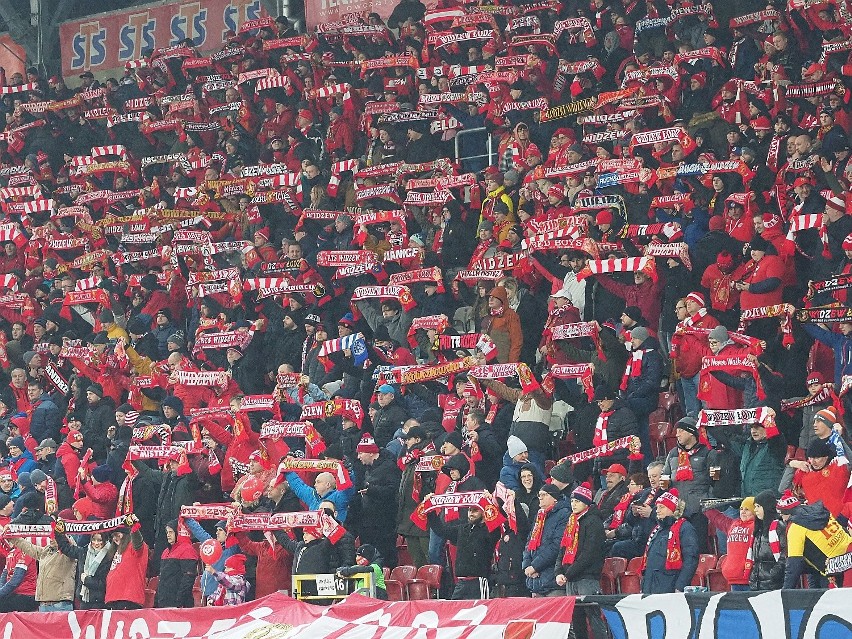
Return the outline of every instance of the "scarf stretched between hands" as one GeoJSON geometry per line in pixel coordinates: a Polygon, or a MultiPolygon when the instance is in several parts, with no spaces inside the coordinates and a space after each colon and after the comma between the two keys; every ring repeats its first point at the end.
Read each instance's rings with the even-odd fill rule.
{"type": "Polygon", "coordinates": [[[501,525],[505,519],[498,506],[493,502],[493,498],[489,498],[484,491],[470,491],[472,492],[449,493],[433,495],[421,502],[411,515],[411,521],[421,529],[426,530],[428,521],[427,517],[428,513],[443,509],[478,508],[483,511],[484,522],[490,533],[501,525]]]}
{"type": "Polygon", "coordinates": [[[541,383],[543,389],[551,395],[554,390],[553,379],[579,379],[590,402],[592,401],[594,396],[593,377],[594,372],[591,364],[587,363],[563,365],[556,365],[552,366],[549,372],[545,374],[541,383]]]}
{"type": "Polygon", "coordinates": [[[479,380],[486,379],[500,379],[517,376],[520,382],[522,392],[526,394],[535,391],[541,387],[525,362],[518,363],[496,364],[491,365],[477,366],[471,369],[469,375],[479,380]]]}
{"type": "MultiPolygon", "coordinates": [[[[751,374],[755,381],[757,394],[757,398],[762,401],[767,398],[760,377],[757,363],[751,360],[746,356],[737,355],[732,357],[720,356],[706,356],[702,358],[702,365],[700,373],[702,378],[706,375],[718,370],[733,375],[744,372],[751,374]]],[[[699,384],[699,388],[698,399],[707,400],[708,389],[702,389],[703,384],[699,384]]]]}
{"type": "Polygon", "coordinates": [[[352,486],[351,478],[348,471],[342,462],[330,459],[324,460],[312,460],[304,459],[286,458],[278,464],[277,475],[280,477],[287,472],[292,471],[325,472],[330,472],[335,475],[337,484],[337,489],[342,491],[346,490],[352,486]]]}
{"type": "Polygon", "coordinates": [[[629,459],[642,459],[641,448],[641,442],[637,436],[629,436],[610,441],[605,445],[600,446],[566,456],[559,460],[556,465],[566,462],[573,464],[577,464],[594,459],[611,455],[614,451],[622,449],[629,449],[630,452],[629,459]]]}
{"type": "Polygon", "coordinates": [[[714,410],[703,409],[699,412],[698,423],[699,427],[736,426],[757,423],[764,426],[768,439],[780,435],[775,420],[776,412],[771,407],[758,407],[750,409],[714,410]]]}

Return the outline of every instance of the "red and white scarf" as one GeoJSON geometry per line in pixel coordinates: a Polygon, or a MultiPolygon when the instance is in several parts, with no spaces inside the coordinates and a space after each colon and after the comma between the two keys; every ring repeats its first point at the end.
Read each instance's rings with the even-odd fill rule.
{"type": "Polygon", "coordinates": [[[642,360],[648,349],[639,349],[631,352],[631,356],[627,363],[620,387],[621,391],[626,391],[631,378],[640,377],[642,370],[642,360]]]}

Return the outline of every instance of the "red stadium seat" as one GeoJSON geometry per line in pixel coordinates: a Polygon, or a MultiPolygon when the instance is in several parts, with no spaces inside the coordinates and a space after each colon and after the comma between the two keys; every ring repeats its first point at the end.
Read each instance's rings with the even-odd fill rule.
{"type": "Polygon", "coordinates": [[[417,574],[417,570],[415,566],[409,565],[399,565],[391,570],[390,578],[399,582],[403,585],[404,588],[407,587],[408,583],[416,578],[417,574]]]}
{"type": "Polygon", "coordinates": [[[691,585],[696,586],[703,586],[705,585],[704,581],[706,573],[710,570],[715,568],[717,560],[717,556],[710,554],[700,554],[699,559],[698,566],[691,582],[691,585]]]}
{"type": "Polygon", "coordinates": [[[391,579],[385,579],[386,590],[390,601],[405,601],[405,590],[402,584],[398,581],[391,579]]]}
{"type": "Polygon", "coordinates": [[[618,587],[618,579],[627,570],[627,560],[619,557],[609,557],[604,560],[600,581],[602,594],[616,594],[619,592],[618,587]]]}
{"type": "Polygon", "coordinates": [[[619,577],[619,589],[621,594],[636,594],[641,593],[641,575],[627,571],[619,577]]]}
{"type": "Polygon", "coordinates": [[[427,564],[418,569],[416,577],[418,581],[423,580],[428,587],[430,596],[434,598],[438,598],[438,594],[440,589],[443,570],[442,566],[434,564],[427,564]]]}
{"type": "Polygon", "coordinates": [[[418,580],[408,583],[408,600],[410,601],[430,599],[429,588],[425,582],[418,580]]]}

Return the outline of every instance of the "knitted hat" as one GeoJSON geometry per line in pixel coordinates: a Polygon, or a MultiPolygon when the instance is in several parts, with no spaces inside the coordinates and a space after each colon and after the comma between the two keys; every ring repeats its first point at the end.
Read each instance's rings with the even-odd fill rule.
{"type": "Polygon", "coordinates": [[[808,374],[807,379],[806,385],[811,386],[809,385],[816,384],[823,384],[824,380],[823,376],[817,371],[813,371],[808,374]]]}
{"type": "Polygon", "coordinates": [[[787,489],[777,501],[776,505],[779,512],[789,511],[800,505],[799,499],[792,493],[790,489],[787,489]]]}
{"type": "Polygon", "coordinates": [[[570,462],[564,462],[553,467],[550,472],[550,476],[552,479],[564,484],[569,484],[573,482],[574,478],[573,470],[570,462]]]}
{"type": "Polygon", "coordinates": [[[554,197],[560,199],[560,200],[564,198],[564,191],[559,185],[555,185],[550,187],[547,193],[548,197],[554,197]]]}
{"type": "Polygon", "coordinates": [[[727,328],[723,325],[718,325],[711,330],[708,336],[708,338],[716,341],[720,343],[726,343],[729,339],[729,334],[727,328]]]}
{"type": "Polygon", "coordinates": [[[701,307],[706,307],[706,302],[703,295],[698,292],[691,292],[684,298],[688,301],[692,301],[701,307]]]}
{"type": "Polygon", "coordinates": [[[685,416],[679,420],[676,424],[676,429],[680,429],[689,432],[698,437],[699,433],[697,422],[695,418],[690,416],[685,416]]]}
{"type": "Polygon", "coordinates": [[[543,484],[539,490],[546,493],[558,501],[562,496],[561,492],[555,485],[551,484],[543,484]]]}
{"type": "Polygon", "coordinates": [[[844,215],[845,213],[846,206],[844,198],[836,196],[832,196],[826,200],[825,211],[833,210],[844,215]]]}
{"type": "Polygon", "coordinates": [[[754,502],[755,506],[760,505],[764,510],[764,521],[772,522],[777,516],[777,505],[775,492],[771,490],[766,490],[757,494],[754,498],[754,502]]]}
{"type": "Polygon", "coordinates": [[[643,342],[649,338],[649,333],[646,327],[639,326],[634,328],[630,331],[630,335],[631,339],[635,339],[643,342]]]}
{"type": "Polygon", "coordinates": [[[644,320],[641,310],[638,306],[628,306],[624,309],[622,314],[626,316],[636,322],[640,322],[644,320]]]}
{"type": "Polygon", "coordinates": [[[835,449],[828,441],[828,439],[814,439],[809,445],[807,449],[806,456],[809,458],[819,458],[824,457],[833,458],[835,455],[835,449]]]}
{"type": "Polygon", "coordinates": [[[679,494],[677,488],[673,488],[665,492],[656,499],[656,504],[660,504],[665,506],[673,512],[677,510],[679,498],[679,494]]]}
{"type": "Polygon", "coordinates": [[[103,483],[109,481],[111,476],[111,469],[108,465],[104,464],[96,467],[92,470],[92,475],[93,479],[99,483],[103,483]]]}
{"type": "Polygon", "coordinates": [[[375,546],[368,544],[362,544],[357,550],[356,555],[365,558],[369,563],[373,563],[376,559],[379,553],[375,546]]]}
{"type": "Polygon", "coordinates": [[[485,231],[489,232],[493,232],[493,223],[488,220],[483,220],[478,227],[477,232],[485,231]]]}
{"type": "Polygon", "coordinates": [[[755,498],[751,496],[744,498],[741,503],[740,508],[744,508],[754,513],[755,498]]]}
{"type": "MultiPolygon", "coordinates": [[[[838,420],[834,406],[827,406],[827,407],[817,412],[814,417],[815,420],[819,420],[824,423],[831,429],[838,420]]],[[[808,384],[811,383],[810,379],[809,377],[808,384]]]]}
{"type": "Polygon", "coordinates": [[[591,505],[593,502],[593,498],[591,486],[586,482],[576,488],[571,494],[571,498],[579,501],[587,505],[591,505]]]}
{"type": "Polygon", "coordinates": [[[87,388],[87,392],[90,392],[100,398],[104,397],[104,393],[102,385],[98,383],[93,383],[87,388]]]}
{"type": "Polygon", "coordinates": [[[8,443],[9,448],[16,447],[22,451],[22,452],[26,450],[26,446],[23,437],[17,436],[10,439],[8,443]]]}
{"type": "Polygon", "coordinates": [[[31,478],[31,474],[28,472],[23,472],[18,475],[17,481],[22,490],[25,491],[33,486],[31,478]]]}
{"type": "Polygon", "coordinates": [[[66,441],[70,444],[74,444],[78,443],[82,444],[84,440],[82,433],[79,431],[72,431],[67,435],[66,441]]]}
{"type": "Polygon", "coordinates": [[[380,450],[371,434],[364,434],[356,448],[356,452],[359,453],[378,454],[380,450]]]}
{"type": "Polygon", "coordinates": [[[30,474],[30,479],[33,485],[33,486],[37,486],[48,479],[47,475],[40,469],[34,469],[30,474]]]}
{"type": "Polygon", "coordinates": [[[710,218],[708,225],[708,229],[711,231],[719,231],[723,230],[725,226],[725,222],[723,216],[719,215],[715,215],[710,218]]]}
{"type": "Polygon", "coordinates": [[[245,565],[246,561],[246,556],[240,553],[232,555],[225,560],[224,567],[226,570],[234,574],[244,575],[246,571],[245,565]]]}
{"type": "Polygon", "coordinates": [[[613,220],[613,216],[611,212],[607,210],[602,211],[598,212],[595,218],[595,223],[599,225],[604,224],[612,224],[613,220]]]}
{"type": "Polygon", "coordinates": [[[526,444],[516,436],[512,435],[507,440],[507,450],[510,457],[513,458],[523,453],[528,451],[526,444]]]}
{"type": "Polygon", "coordinates": [[[754,131],[763,130],[770,130],[772,127],[771,122],[768,117],[761,115],[753,120],[751,123],[751,127],[754,131]]]}
{"type": "Polygon", "coordinates": [[[842,249],[845,250],[852,250],[852,234],[849,234],[844,240],[842,244],[842,249]]]}
{"type": "Polygon", "coordinates": [[[443,440],[444,443],[449,443],[457,449],[461,450],[464,444],[462,436],[459,431],[453,431],[446,434],[443,440]]]}
{"type": "Polygon", "coordinates": [[[600,383],[595,385],[594,392],[594,401],[598,401],[610,399],[614,399],[617,397],[617,393],[605,382],[600,383]]]}

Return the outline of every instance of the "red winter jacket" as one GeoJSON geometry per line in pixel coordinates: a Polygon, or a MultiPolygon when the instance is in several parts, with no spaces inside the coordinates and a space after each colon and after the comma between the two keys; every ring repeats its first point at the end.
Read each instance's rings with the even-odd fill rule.
{"type": "Polygon", "coordinates": [[[291,580],[293,556],[276,541],[272,547],[266,540],[255,542],[250,540],[246,533],[235,533],[240,547],[245,554],[258,557],[256,575],[256,597],[260,598],[266,595],[271,594],[279,590],[290,590],[292,585],[291,580]]]}
{"type": "Polygon", "coordinates": [[[94,507],[92,514],[99,519],[109,519],[115,516],[118,497],[118,490],[116,486],[110,482],[106,482],[95,485],[93,482],[88,482],[83,485],[83,490],[86,495],[92,502],[94,507]]]}
{"type": "MultiPolygon", "coordinates": [[[[700,370],[703,357],[712,354],[706,339],[693,335],[684,335],[680,338],[678,347],[673,346],[677,371],[682,377],[689,378],[694,377],[700,370]]],[[[692,328],[712,329],[720,324],[712,315],[707,314],[694,323],[692,328]]]]}

